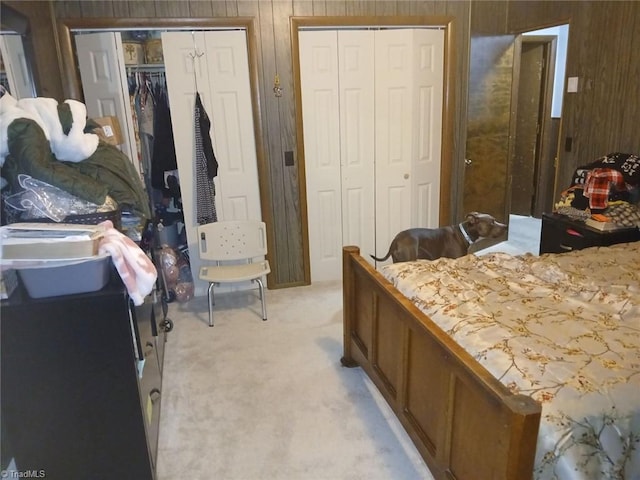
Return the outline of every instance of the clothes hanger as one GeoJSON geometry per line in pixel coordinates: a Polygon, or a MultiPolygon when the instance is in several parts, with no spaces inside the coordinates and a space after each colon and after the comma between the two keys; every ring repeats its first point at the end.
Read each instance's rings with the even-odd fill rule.
{"type": "Polygon", "coordinates": [[[195,31],[192,31],[192,36],[194,48],[194,52],[188,54],[191,58],[193,66],[194,82],[195,89],[196,93],[199,92],[198,87],[197,80],[196,59],[202,57],[204,54],[204,52],[199,52],[196,42],[195,37],[195,31]]]}

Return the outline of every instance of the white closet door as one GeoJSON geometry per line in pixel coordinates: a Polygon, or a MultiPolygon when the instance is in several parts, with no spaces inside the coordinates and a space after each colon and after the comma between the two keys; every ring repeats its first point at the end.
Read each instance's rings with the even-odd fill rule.
{"type": "Polygon", "coordinates": [[[385,255],[392,240],[399,231],[414,227],[437,227],[439,223],[439,210],[443,77],[443,34],[441,30],[418,29],[376,30],[375,42],[376,66],[376,236],[377,257],[385,255]]]}
{"type": "MultiPolygon", "coordinates": [[[[375,253],[375,145],[372,140],[375,136],[375,111],[374,98],[375,76],[374,52],[372,48],[375,32],[371,30],[338,30],[339,85],[340,97],[340,143],[342,194],[342,245],[356,245],[360,247],[365,258],[373,263],[368,254],[375,253]]],[[[340,278],[342,266],[340,262],[338,266],[338,278],[340,278]]]]}
{"type": "Polygon", "coordinates": [[[443,72],[443,36],[442,31],[400,29],[396,30],[363,30],[299,31],[300,61],[311,272],[311,281],[341,279],[341,247],[351,243],[359,246],[366,259],[371,252],[383,257],[396,232],[414,226],[438,226],[443,72]]]}
{"type": "Polygon", "coordinates": [[[237,30],[209,31],[204,33],[209,85],[203,88],[209,95],[211,110],[207,109],[212,123],[211,130],[215,154],[219,164],[219,173],[215,180],[218,203],[218,215],[220,220],[261,219],[261,215],[256,148],[253,124],[252,98],[250,89],[248,56],[245,31],[237,30]]]}
{"type": "Polygon", "coordinates": [[[248,64],[248,57],[245,30],[229,31],[181,32],[162,32],[162,39],[169,100],[179,174],[191,267],[196,289],[196,295],[205,295],[207,284],[197,279],[201,263],[198,254],[198,247],[196,209],[194,115],[196,85],[211,123],[210,133],[216,158],[219,164],[218,175],[214,181],[216,186],[216,208],[219,220],[247,219],[261,219],[261,212],[248,64]]]}
{"type": "Polygon", "coordinates": [[[413,67],[412,30],[382,30],[376,31],[375,42],[376,70],[375,114],[376,122],[375,149],[376,153],[376,234],[377,256],[383,257],[391,241],[397,232],[412,226],[411,204],[412,196],[411,188],[412,180],[412,146],[413,132],[412,123],[414,74],[413,67]]]}
{"type": "Polygon", "coordinates": [[[309,235],[311,263],[311,277],[313,281],[341,279],[342,245],[358,245],[366,252],[374,252],[374,156],[372,139],[374,132],[372,31],[306,31],[300,32],[301,65],[302,91],[308,217],[314,220],[309,222],[309,235]]]}
{"type": "Polygon", "coordinates": [[[412,156],[413,161],[411,178],[411,226],[433,228],[439,226],[440,185],[441,163],[443,93],[444,83],[444,34],[442,30],[424,29],[412,30],[413,36],[413,76],[414,94],[412,120],[413,135],[412,156]]]}
{"type": "Polygon", "coordinates": [[[75,34],[75,42],[88,117],[117,116],[124,138],[124,143],[120,147],[127,157],[131,159],[137,171],[141,174],[140,160],[137,153],[131,108],[120,32],[104,32],[100,33],[75,34]]]}
{"type": "Polygon", "coordinates": [[[35,97],[35,91],[33,79],[31,73],[25,54],[21,35],[14,34],[2,34],[0,37],[0,51],[4,65],[10,89],[10,94],[17,99],[35,97]]]}
{"type": "Polygon", "coordinates": [[[338,76],[337,31],[301,31],[299,35],[302,106],[303,114],[306,182],[309,233],[310,264],[312,281],[340,278],[342,235],[342,193],[341,186],[339,104],[340,98],[338,76]]]}

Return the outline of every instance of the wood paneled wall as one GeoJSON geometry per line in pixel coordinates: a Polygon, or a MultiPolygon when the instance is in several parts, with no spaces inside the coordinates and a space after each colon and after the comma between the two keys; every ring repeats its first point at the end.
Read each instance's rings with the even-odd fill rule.
{"type": "Polygon", "coordinates": [[[39,94],[64,99],[64,89],[54,63],[59,57],[54,26],[56,20],[86,18],[163,18],[250,17],[255,18],[257,29],[260,110],[269,178],[270,218],[273,228],[270,243],[274,261],[271,287],[291,286],[304,283],[304,261],[301,215],[302,201],[299,186],[297,160],[293,167],[284,167],[284,151],[296,151],[294,101],[289,20],[291,16],[358,16],[449,15],[457,18],[452,39],[456,45],[456,73],[454,147],[452,170],[451,219],[442,219],[443,223],[460,219],[463,189],[470,33],[495,34],[515,33],[566,22],[571,23],[567,75],[580,77],[580,92],[566,95],[562,123],[562,135],[574,138],[572,152],[561,152],[556,190],[564,188],[575,166],[612,151],[640,152],[640,137],[637,133],[640,119],[638,79],[640,75],[640,37],[632,32],[640,31],[640,2],[623,2],[593,1],[589,2],[414,0],[246,0],[139,1],[135,0],[75,1],[60,0],[53,2],[5,2],[30,16],[34,22],[33,39],[36,50],[39,94]],[[277,72],[285,93],[279,99],[272,94],[273,80],[277,72]]]}

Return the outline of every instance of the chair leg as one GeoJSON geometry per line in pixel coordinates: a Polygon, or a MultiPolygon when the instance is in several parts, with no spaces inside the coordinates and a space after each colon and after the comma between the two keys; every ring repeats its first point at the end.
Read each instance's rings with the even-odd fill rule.
{"type": "Polygon", "coordinates": [[[266,301],[264,292],[264,288],[262,280],[258,278],[256,281],[258,284],[260,293],[260,297],[262,305],[262,315],[263,321],[267,321],[266,305],[266,301]]]}
{"type": "Polygon", "coordinates": [[[208,306],[209,322],[209,326],[212,327],[214,326],[213,320],[212,307],[214,300],[214,296],[213,291],[214,283],[210,283],[208,289],[208,306]]]}

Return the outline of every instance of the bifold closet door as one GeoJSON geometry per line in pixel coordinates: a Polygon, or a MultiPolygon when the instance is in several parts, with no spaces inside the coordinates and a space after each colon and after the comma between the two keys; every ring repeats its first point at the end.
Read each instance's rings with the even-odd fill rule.
{"type": "Polygon", "coordinates": [[[364,253],[374,251],[375,232],[374,191],[374,174],[373,67],[372,32],[363,30],[353,31],[312,31],[301,31],[299,35],[307,199],[310,253],[311,279],[315,281],[339,279],[341,275],[342,256],[341,249],[344,244],[360,245],[364,253]]]}
{"type": "Polygon", "coordinates": [[[443,34],[440,30],[417,29],[392,30],[307,30],[299,32],[300,64],[311,276],[312,281],[341,279],[341,249],[343,245],[358,245],[366,259],[372,252],[384,257],[391,240],[398,231],[411,227],[433,227],[439,224],[440,155],[442,119],[443,59],[443,34]]]}
{"type": "Polygon", "coordinates": [[[162,32],[162,39],[168,92],[185,220],[191,267],[196,287],[196,296],[206,293],[206,284],[197,279],[201,262],[197,254],[198,248],[196,210],[196,183],[194,121],[195,96],[198,91],[211,123],[210,133],[215,155],[219,165],[218,174],[214,181],[216,192],[215,202],[219,220],[250,219],[261,220],[261,212],[258,177],[256,145],[254,134],[246,34],[245,30],[223,30],[219,31],[184,32],[162,32]]]}
{"type": "Polygon", "coordinates": [[[385,255],[392,240],[398,232],[408,228],[419,227],[431,228],[439,226],[442,115],[444,79],[444,35],[441,29],[389,29],[375,31],[375,119],[376,123],[375,134],[376,251],[379,258],[385,255]]]}
{"type": "Polygon", "coordinates": [[[74,36],[87,112],[88,116],[93,118],[107,116],[114,116],[118,118],[125,142],[119,147],[124,154],[130,158],[139,174],[142,175],[141,167],[136,145],[126,72],[120,32],[102,32],[98,33],[79,33],[74,36]]]}

